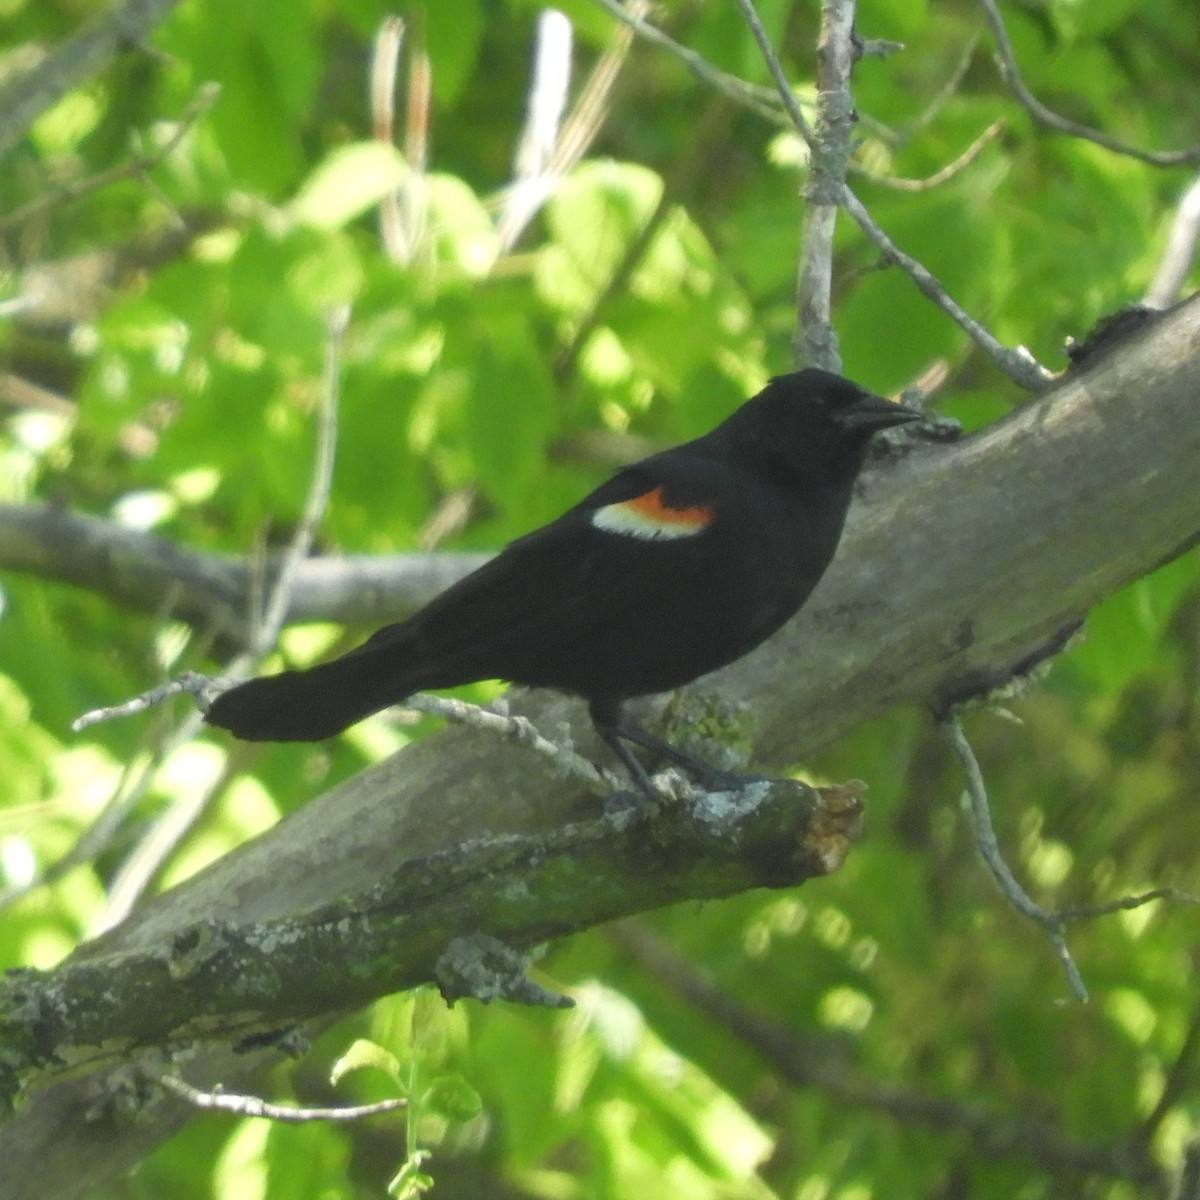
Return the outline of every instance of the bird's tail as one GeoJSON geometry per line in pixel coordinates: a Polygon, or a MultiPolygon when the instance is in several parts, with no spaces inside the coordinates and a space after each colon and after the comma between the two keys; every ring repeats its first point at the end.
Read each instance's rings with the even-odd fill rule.
{"type": "Polygon", "coordinates": [[[293,670],[248,681],[223,692],[212,704],[205,716],[207,723],[229,730],[237,737],[251,741],[316,741],[331,737],[374,712],[404,699],[425,685],[418,673],[405,670],[395,645],[373,648],[368,644],[342,657],[306,670],[293,670]]]}

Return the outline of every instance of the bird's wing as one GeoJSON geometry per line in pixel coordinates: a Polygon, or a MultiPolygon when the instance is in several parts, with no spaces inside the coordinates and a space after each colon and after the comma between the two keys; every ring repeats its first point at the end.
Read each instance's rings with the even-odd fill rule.
{"type": "MultiPolygon", "coordinates": [[[[694,560],[699,566],[704,554],[680,555],[686,544],[703,542],[702,536],[721,516],[730,499],[728,473],[702,459],[688,460],[667,452],[623,469],[556,520],[510,543],[496,557],[440,594],[412,619],[380,630],[352,654],[375,652],[390,645],[410,645],[415,632],[422,642],[423,657],[461,662],[500,637],[506,642],[538,637],[539,628],[570,622],[582,632],[595,620],[605,621],[612,611],[638,602],[629,592],[636,578],[638,590],[653,595],[660,579],[677,584],[682,561],[694,560]],[[659,555],[650,548],[657,543],[667,553],[659,555]],[[580,621],[579,614],[589,612],[595,615],[580,621]]],[[[421,687],[444,686],[425,681],[421,687]]]]}
{"type": "Polygon", "coordinates": [[[206,719],[245,738],[259,740],[315,740],[334,734],[355,721],[418,690],[443,688],[486,678],[500,678],[590,692],[612,683],[617,668],[616,691],[655,690],[655,674],[644,687],[641,676],[620,677],[612,631],[639,630],[651,640],[642,654],[626,653],[625,659],[646,658],[665,641],[646,625],[645,612],[676,613],[680,592],[702,595],[712,573],[705,548],[725,506],[738,491],[727,470],[673,456],[653,458],[619,473],[554,522],[515,541],[484,566],[448,588],[409,620],[382,628],[357,649],[327,664],[250,681],[223,694],[213,704],[206,719]]]}

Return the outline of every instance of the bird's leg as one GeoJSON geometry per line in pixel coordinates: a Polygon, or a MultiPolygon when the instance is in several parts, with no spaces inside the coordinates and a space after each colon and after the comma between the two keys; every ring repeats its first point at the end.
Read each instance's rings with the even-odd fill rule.
{"type": "Polygon", "coordinates": [[[740,788],[758,778],[722,770],[678,749],[669,742],[648,733],[624,717],[619,702],[605,700],[589,702],[589,713],[597,733],[622,761],[638,788],[652,798],[658,798],[648,773],[627,743],[632,743],[687,771],[711,789],[740,788]]]}
{"type": "Polygon", "coordinates": [[[636,787],[652,802],[656,802],[659,798],[646,769],[622,738],[622,719],[619,702],[603,701],[591,701],[589,705],[589,714],[597,734],[613,751],[624,765],[636,787]]]}

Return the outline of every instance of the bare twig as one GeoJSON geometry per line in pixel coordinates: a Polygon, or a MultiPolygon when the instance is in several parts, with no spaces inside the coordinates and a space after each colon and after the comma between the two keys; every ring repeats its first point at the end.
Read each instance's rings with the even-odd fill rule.
{"type": "Polygon", "coordinates": [[[622,256],[609,278],[596,294],[588,311],[576,324],[568,344],[559,355],[555,363],[555,373],[559,380],[567,380],[573,376],[580,356],[592,335],[601,323],[614,299],[625,294],[627,286],[668,216],[674,201],[672,182],[667,179],[655,208],[643,225],[625,247],[622,256]]]}
{"type": "Polygon", "coordinates": [[[867,237],[880,251],[886,260],[901,267],[921,292],[961,327],[976,344],[1018,385],[1030,391],[1042,391],[1054,382],[1055,375],[1043,366],[1023,346],[1014,350],[1004,346],[985,328],[973,318],[951,297],[937,278],[920,262],[900,249],[873,219],[866,208],[847,186],[843,195],[843,205],[867,237]]]}
{"type": "Polygon", "coordinates": [[[598,4],[644,39],[666,50],[682,62],[698,79],[721,92],[741,106],[748,108],[776,125],[789,124],[787,117],[780,109],[772,90],[750,84],[715,67],[702,57],[635,13],[632,6],[626,6],[618,0],[594,0],[598,4]]]}
{"type": "MultiPolygon", "coordinates": [[[[843,184],[839,201],[866,235],[880,250],[887,261],[899,266],[909,275],[920,291],[958,324],[1000,367],[1008,376],[1021,386],[1034,391],[1044,389],[1053,379],[1052,374],[1043,367],[1023,348],[1014,351],[1003,346],[949,296],[944,287],[923,264],[899,249],[876,223],[849,187],[843,184]]],[[[787,80],[786,75],[751,0],[736,0],[749,24],[797,132],[811,145],[814,137],[787,80]]]]}
{"type": "MultiPolygon", "coordinates": [[[[634,38],[632,27],[622,25],[589,74],[576,101],[560,125],[571,65],[571,28],[565,17],[547,9],[539,23],[538,46],[534,78],[531,84],[526,122],[518,153],[514,183],[505,196],[504,206],[497,224],[502,251],[510,249],[533,216],[551,196],[559,180],[578,162],[595,138],[607,115],[609,98],[634,38]]],[[[644,16],[648,6],[644,0],[631,0],[627,12],[637,20],[644,16]]]]}
{"type": "Polygon", "coordinates": [[[269,601],[248,647],[248,653],[255,658],[263,656],[274,647],[285,620],[290,596],[299,564],[310,552],[317,528],[327,508],[332,482],[336,454],[341,348],[349,317],[349,306],[342,306],[328,313],[321,399],[318,414],[315,459],[308,493],[304,507],[272,588],[269,601]]]}
{"type": "Polygon", "coordinates": [[[556,742],[546,737],[525,717],[511,715],[448,697],[419,694],[404,700],[404,707],[426,714],[440,717],[450,722],[484,730],[503,739],[521,743],[552,763],[559,777],[579,782],[595,795],[608,796],[620,787],[618,782],[575,751],[569,741],[556,742]]]}
{"type": "Polygon", "coordinates": [[[95,724],[140,713],[184,692],[193,695],[203,711],[219,692],[242,677],[273,647],[285,622],[298,568],[311,548],[316,528],[327,506],[336,448],[338,380],[340,369],[340,346],[350,312],[342,307],[329,315],[323,387],[317,430],[315,462],[309,492],[292,539],[279,564],[264,610],[253,615],[246,650],[228,666],[225,677],[218,682],[196,672],[188,672],[122,703],[85,712],[73,722],[72,729],[77,732],[95,724]]]}
{"type": "MultiPolygon", "coordinates": [[[[328,505],[336,453],[341,346],[349,318],[349,306],[341,306],[328,313],[321,402],[318,411],[314,465],[307,496],[291,540],[279,563],[263,610],[252,617],[252,632],[245,652],[226,671],[231,679],[239,678],[274,647],[285,622],[290,598],[300,564],[310,552],[317,528],[328,505]]],[[[167,695],[184,690],[197,696],[200,676],[189,673],[179,680],[173,693],[169,684],[157,690],[167,695]]]]}
{"type": "Polygon", "coordinates": [[[1163,1081],[1159,1097],[1138,1131],[1138,1140],[1145,1146],[1149,1146],[1169,1113],[1186,1096],[1194,1092],[1194,1082],[1200,1050],[1200,1007],[1193,1009],[1192,1017],[1179,1049],[1163,1081]]]}
{"type": "Polygon", "coordinates": [[[1196,897],[1171,887],[1155,888],[1140,894],[1094,905],[1073,906],[1053,911],[1046,910],[1032,900],[1017,881],[1003,859],[991,820],[987,795],[981,769],[957,716],[950,714],[938,722],[958,758],[967,780],[967,807],[980,853],[1004,895],[1018,912],[1041,927],[1048,935],[1058,954],[1072,991],[1079,1000],[1086,1001],[1087,991],[1064,938],[1068,923],[1136,908],[1160,899],[1169,899],[1189,903],[1200,903],[1196,897]]]}
{"type": "MultiPolygon", "coordinates": [[[[88,937],[96,937],[119,924],[127,917],[160,868],[224,787],[229,774],[226,770],[210,785],[180,791],[157,817],[122,862],[108,887],[103,906],[89,926],[88,937]]],[[[194,711],[187,714],[160,742],[136,787],[122,797],[121,808],[127,810],[148,790],[160,767],[172,751],[192,741],[202,730],[202,715],[194,711]]]]}
{"type": "Polygon", "coordinates": [[[1170,886],[1162,886],[1134,895],[1119,898],[1115,900],[1091,905],[1073,905],[1059,910],[1058,915],[1068,922],[1088,919],[1136,909],[1153,902],[1163,900],[1192,905],[1200,904],[1200,897],[1170,886]]]}
{"type": "Polygon", "coordinates": [[[1176,212],[1165,251],[1145,300],[1146,306],[1164,309],[1174,302],[1195,260],[1197,243],[1200,238],[1200,176],[1187,188],[1176,212]]]}
{"type": "Polygon", "coordinates": [[[194,697],[201,711],[206,711],[209,704],[226,686],[226,681],[216,680],[196,672],[186,672],[176,678],[157,686],[121,703],[88,711],[75,719],[71,727],[73,732],[80,732],[92,726],[109,720],[120,719],[142,713],[163,703],[174,696],[186,693],[194,697]]]}
{"type": "MultiPolygon", "coordinates": [[[[349,316],[348,308],[338,308],[328,318],[322,398],[318,422],[314,468],[304,508],[261,615],[255,618],[247,650],[227,667],[228,681],[240,679],[273,647],[283,624],[298,564],[308,553],[318,524],[327,506],[335,456],[341,343],[349,316]]],[[[123,920],[163,864],[224,784],[223,777],[211,786],[183,794],[163,812],[117,872],[98,928],[102,932],[123,920]]],[[[196,697],[202,712],[227,681],[214,681],[193,671],[119,705],[86,713],[75,722],[75,729],[144,710],[184,691],[196,697]]],[[[201,729],[202,713],[190,713],[174,737],[176,741],[192,738],[201,729]]]]}
{"type": "Polygon", "coordinates": [[[312,1108],[278,1104],[265,1101],[258,1097],[226,1092],[219,1087],[211,1091],[203,1091],[174,1076],[164,1075],[158,1080],[163,1087],[198,1108],[226,1112],[242,1117],[261,1118],[290,1123],[299,1123],[311,1121],[349,1121],[390,1112],[406,1107],[408,1101],[403,1098],[395,1098],[364,1105],[329,1108],[312,1108]]]}
{"type": "MultiPolygon", "coordinates": [[[[69,418],[77,415],[77,405],[65,396],[10,372],[2,372],[0,376],[0,406],[50,413],[55,416],[69,418]]],[[[15,300],[31,307],[38,303],[34,297],[19,297],[15,300]]],[[[6,315],[2,310],[4,306],[0,304],[0,320],[6,315]]]]}
{"type": "Polygon", "coordinates": [[[213,81],[202,85],[193,99],[180,115],[169,138],[158,148],[101,172],[81,179],[60,184],[45,194],[0,217],[0,235],[24,223],[46,211],[62,205],[127,178],[141,177],[170,157],[200,118],[214,103],[221,91],[221,86],[213,81]]]}
{"type": "MultiPolygon", "coordinates": [[[[825,0],[817,49],[818,72],[817,117],[810,143],[811,156],[802,229],[801,259],[797,287],[798,326],[793,343],[793,358],[799,366],[813,365],[840,373],[842,363],[831,315],[834,233],[852,150],[852,135],[856,119],[851,91],[851,75],[856,55],[854,39],[854,0],[825,0]]],[[[754,12],[751,0],[737,0],[748,20],[754,12]]],[[[753,25],[756,37],[761,26],[755,14],[753,25]]]]}
{"type": "MultiPolygon", "coordinates": [[[[0,891],[0,910],[43,887],[52,885],[76,867],[93,861],[110,847],[127,815],[146,793],[163,763],[172,752],[192,739],[197,727],[193,717],[188,717],[176,728],[156,740],[147,755],[137,757],[125,765],[111,795],[97,816],[67,851],[29,879],[0,891]]],[[[138,711],[148,706],[139,706],[138,711]]]]}
{"type": "Polygon", "coordinates": [[[752,0],[735,0],[752,33],[776,86],[777,93],[793,126],[807,144],[811,147],[814,139],[813,131],[787,78],[786,74],[757,12],[752,0]]]}
{"type": "Polygon", "coordinates": [[[1001,73],[1017,101],[1040,123],[1049,129],[1092,142],[1114,153],[1130,157],[1154,166],[1174,166],[1200,162],[1200,147],[1179,151],[1148,151],[1062,116],[1041,103],[1030,91],[1022,78],[1007,31],[995,0],[979,0],[995,41],[1001,73]]]}
{"type": "Polygon", "coordinates": [[[915,179],[881,175],[861,169],[856,173],[876,184],[893,190],[915,193],[930,190],[946,182],[958,174],[976,160],[983,149],[1004,130],[1004,121],[998,120],[990,125],[957,157],[933,174],[922,179],[915,179]]]}
{"type": "Polygon", "coordinates": [[[952,98],[956,96],[971,66],[982,31],[975,30],[970,36],[961,51],[957,62],[917,117],[907,125],[906,132],[910,139],[913,134],[927,128],[938,116],[952,98]]]}
{"type": "MultiPolygon", "coordinates": [[[[631,279],[675,206],[678,198],[706,177],[711,167],[711,148],[727,127],[728,106],[722,96],[714,96],[703,113],[693,122],[688,155],[677,160],[672,169],[664,178],[658,202],[646,221],[624,248],[622,256],[600,291],[595,295],[590,308],[574,325],[569,343],[557,358],[554,367],[556,377],[563,382],[573,376],[581,353],[598,326],[607,318],[609,307],[615,299],[625,294],[631,279]]],[[[643,450],[630,450],[613,460],[622,465],[652,450],[652,444],[646,443],[643,450]]]]}
{"type": "MultiPolygon", "coordinates": [[[[634,33],[630,26],[622,26],[596,63],[580,91],[577,101],[568,113],[554,146],[550,166],[551,174],[562,175],[580,159],[594,139],[607,114],[609,98],[632,45],[634,33]]],[[[646,0],[630,0],[629,9],[634,18],[642,18],[650,7],[646,0]]]]}
{"type": "Polygon", "coordinates": [[[432,64],[422,39],[415,39],[410,49],[405,115],[405,155],[410,170],[399,198],[410,243],[410,258],[420,250],[426,239],[428,218],[427,174],[432,86],[432,64]]]}
{"type": "Polygon", "coordinates": [[[1043,929],[1056,949],[1073,995],[1080,1001],[1087,1001],[1087,990],[1065,940],[1065,921],[1062,915],[1044,909],[1030,898],[1015,878],[1002,857],[991,820],[985,785],[979,764],[956,715],[947,715],[939,724],[957,756],[967,781],[968,810],[971,816],[977,847],[1002,892],[1016,910],[1043,929]]]}
{"type": "MultiPolygon", "coordinates": [[[[404,264],[412,262],[425,236],[426,216],[425,178],[427,162],[432,73],[430,59],[417,39],[410,48],[405,114],[405,159],[409,169],[403,183],[380,201],[380,229],[384,250],[393,261],[404,264]]],[[[374,44],[369,91],[375,139],[393,146],[395,121],[395,87],[399,58],[406,30],[404,20],[390,15],[381,22],[374,44]]]]}
{"type": "Polygon", "coordinates": [[[1178,1176],[1176,1189],[1172,1196],[1172,1200],[1200,1200],[1200,1137],[1195,1137],[1184,1147],[1183,1160],[1178,1176]]]}

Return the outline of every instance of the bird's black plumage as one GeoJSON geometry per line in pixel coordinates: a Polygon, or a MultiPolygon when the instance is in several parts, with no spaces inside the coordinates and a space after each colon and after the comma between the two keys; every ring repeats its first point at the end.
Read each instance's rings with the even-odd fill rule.
{"type": "Polygon", "coordinates": [[[207,712],[206,720],[247,740],[306,741],[323,739],[416,692],[492,678],[569,692],[585,697],[598,730],[643,783],[646,777],[625,742],[665,748],[623,721],[620,704],[628,698],[675,688],[744,655],[776,631],[805,601],[833,558],[868,442],[877,430],[919,418],[920,414],[872,394],[839,376],[810,369],[780,376],[707,435],[628,466],[556,520],[510,544],[486,565],[459,581],[406,621],[382,628],[357,649],[327,664],[249,681],[220,694],[207,712]]]}

